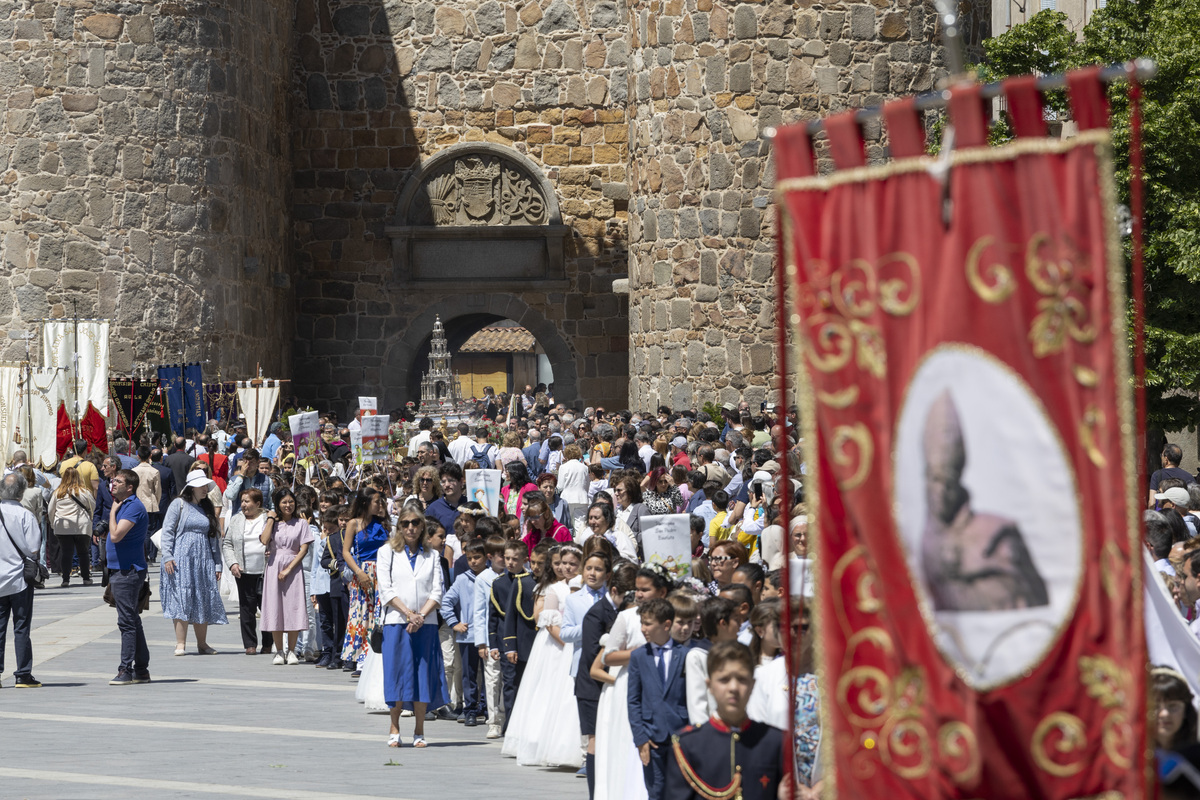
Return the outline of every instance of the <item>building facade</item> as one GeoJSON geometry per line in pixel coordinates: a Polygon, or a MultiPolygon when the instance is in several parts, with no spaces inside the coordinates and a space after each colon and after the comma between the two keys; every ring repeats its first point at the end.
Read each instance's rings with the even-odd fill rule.
{"type": "MultiPolygon", "coordinates": [[[[773,368],[771,161],[762,128],[931,88],[942,73],[932,6],[900,0],[865,2],[681,0],[455,0],[451,2],[234,0],[223,4],[0,1],[0,274],[0,320],[13,336],[43,316],[79,315],[113,318],[113,372],[121,375],[136,365],[198,359],[227,378],[244,376],[260,363],[269,374],[290,375],[300,399],[348,413],[359,395],[380,393],[385,410],[417,399],[435,319],[441,317],[451,352],[482,327],[510,319],[532,333],[554,372],[556,398],[636,408],[765,395],[773,368]]],[[[24,344],[13,338],[0,343],[0,358],[21,357],[24,344]]],[[[866,131],[873,153],[883,152],[878,129],[866,131]]]]}

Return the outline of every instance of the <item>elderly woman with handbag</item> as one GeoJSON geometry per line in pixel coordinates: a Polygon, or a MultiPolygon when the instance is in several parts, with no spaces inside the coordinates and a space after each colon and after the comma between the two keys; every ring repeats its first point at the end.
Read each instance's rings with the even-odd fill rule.
{"type": "MultiPolygon", "coordinates": [[[[246,656],[256,654],[260,635],[256,630],[258,613],[261,608],[263,589],[263,575],[266,563],[265,548],[261,541],[261,535],[266,522],[266,515],[263,508],[264,496],[258,488],[248,488],[241,493],[240,510],[230,518],[221,545],[224,562],[235,580],[237,588],[241,635],[246,656]]],[[[267,631],[261,631],[261,652],[265,654],[272,651],[272,637],[267,631]]]]}
{"type": "Polygon", "coordinates": [[[383,658],[385,699],[390,711],[389,747],[400,747],[402,743],[398,725],[402,704],[412,703],[415,723],[413,748],[426,748],[423,730],[427,707],[439,708],[447,703],[448,693],[443,659],[438,634],[437,614],[443,591],[440,555],[425,546],[426,522],[421,513],[411,506],[401,512],[396,530],[377,554],[377,575],[380,602],[384,606],[381,649],[383,658]]]}

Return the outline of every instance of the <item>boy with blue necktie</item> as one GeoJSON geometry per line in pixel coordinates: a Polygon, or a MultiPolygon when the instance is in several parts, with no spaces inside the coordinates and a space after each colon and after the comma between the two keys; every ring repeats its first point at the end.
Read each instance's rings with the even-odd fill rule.
{"type": "Polygon", "coordinates": [[[650,800],[661,800],[664,790],[665,774],[671,734],[688,725],[687,694],[684,667],[688,644],[676,642],[671,636],[676,611],[668,600],[657,598],[644,604],[639,611],[642,631],[647,643],[633,652],[629,662],[628,703],[630,728],[644,768],[644,777],[650,800]]]}

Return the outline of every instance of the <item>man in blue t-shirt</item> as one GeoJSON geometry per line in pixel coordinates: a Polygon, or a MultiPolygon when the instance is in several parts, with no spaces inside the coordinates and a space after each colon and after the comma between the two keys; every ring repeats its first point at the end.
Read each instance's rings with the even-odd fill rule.
{"type": "Polygon", "coordinates": [[[1160,491],[1159,486],[1162,481],[1168,479],[1178,479],[1186,485],[1197,480],[1189,473],[1180,467],[1183,456],[1183,452],[1179,445],[1167,443],[1161,454],[1161,469],[1155,471],[1151,476],[1149,484],[1149,495],[1147,504],[1148,508],[1156,508],[1157,501],[1155,495],[1160,491]]]}
{"type": "Polygon", "coordinates": [[[149,653],[140,617],[140,601],[143,583],[147,580],[147,568],[144,551],[149,521],[148,513],[136,494],[140,478],[133,470],[121,469],[111,478],[110,485],[113,502],[109,519],[109,535],[107,543],[107,561],[110,572],[109,585],[117,613],[117,623],[121,636],[121,655],[118,673],[109,685],[128,685],[134,683],[147,683],[151,680],[148,668],[149,653]]]}
{"type": "Polygon", "coordinates": [[[426,516],[432,517],[438,520],[449,534],[454,531],[454,521],[458,515],[458,507],[464,504],[466,499],[464,495],[465,486],[464,471],[456,462],[451,461],[442,465],[439,471],[442,490],[442,497],[432,502],[426,510],[426,516]]]}

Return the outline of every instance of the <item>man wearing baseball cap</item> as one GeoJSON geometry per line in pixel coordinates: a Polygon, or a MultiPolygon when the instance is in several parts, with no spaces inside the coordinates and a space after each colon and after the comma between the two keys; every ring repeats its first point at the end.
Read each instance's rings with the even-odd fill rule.
{"type": "Polygon", "coordinates": [[[1155,494],[1154,498],[1159,504],[1162,510],[1174,509],[1182,516],[1188,527],[1191,536],[1197,536],[1196,517],[1189,513],[1191,503],[1190,494],[1186,488],[1176,486],[1155,494]]]}

